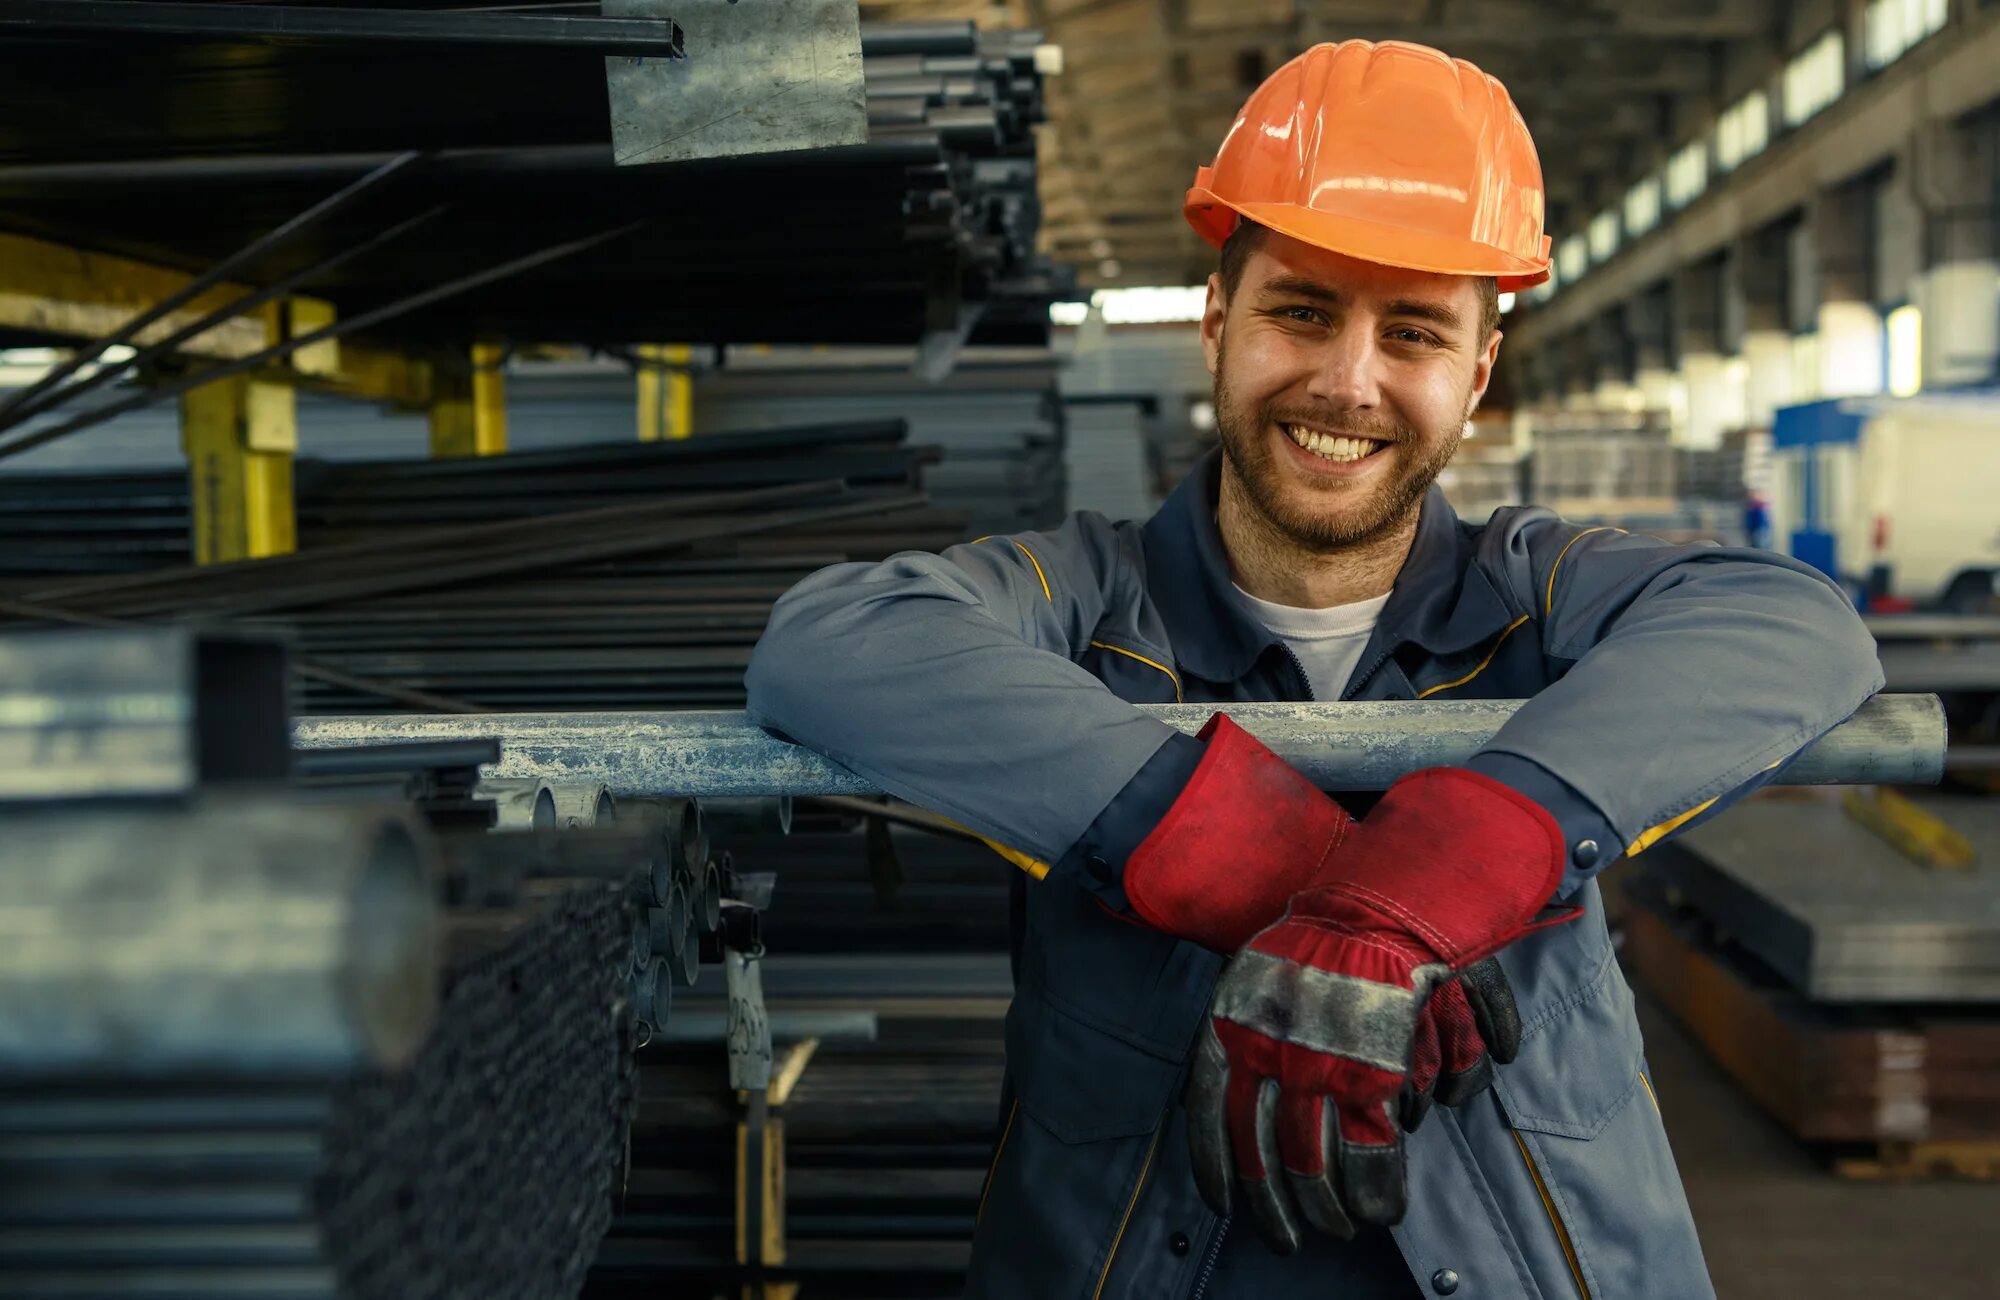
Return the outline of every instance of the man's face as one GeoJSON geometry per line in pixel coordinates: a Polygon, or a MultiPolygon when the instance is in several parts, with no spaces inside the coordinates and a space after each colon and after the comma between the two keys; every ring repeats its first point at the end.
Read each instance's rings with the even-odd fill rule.
{"type": "Polygon", "coordinates": [[[1456,450],[1466,421],[1488,383],[1501,336],[1480,337],[1481,299],[1474,279],[1381,266],[1316,248],[1271,231],[1249,258],[1235,293],[1226,295],[1218,277],[1211,277],[1202,337],[1215,387],[1215,412],[1225,454],[1249,501],[1282,535],[1312,550],[1336,550],[1382,536],[1406,519],[1456,450]]]}

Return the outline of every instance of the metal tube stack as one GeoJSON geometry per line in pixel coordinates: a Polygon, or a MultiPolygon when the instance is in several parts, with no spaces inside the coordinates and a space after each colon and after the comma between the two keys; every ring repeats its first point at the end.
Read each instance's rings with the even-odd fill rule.
{"type": "Polygon", "coordinates": [[[314,239],[276,250],[259,264],[260,279],[281,279],[444,204],[420,235],[372,248],[303,286],[352,317],[471,271],[576,237],[579,212],[596,232],[643,220],[640,232],[383,324],[372,337],[401,345],[458,344],[475,335],[545,341],[913,342],[929,333],[981,342],[1047,343],[1047,303],[1073,291],[1073,279],[1034,251],[1039,220],[1032,127],[1043,119],[1041,43],[1033,32],[977,32],[967,24],[872,24],[862,30],[869,140],[847,147],[654,166],[616,166],[611,155],[602,53],[465,45],[441,62],[430,44],[379,45],[363,59],[338,46],[306,39],[236,57],[228,41],[179,43],[189,58],[162,60],[157,39],[117,35],[0,41],[0,74],[22,118],[42,124],[0,145],[0,205],[15,226],[189,266],[214,262],[403,150],[428,151],[377,195],[314,224],[314,239]],[[103,85],[87,142],[63,128],[76,84],[103,85]],[[175,124],[170,158],[159,157],[161,123],[175,124]]]}

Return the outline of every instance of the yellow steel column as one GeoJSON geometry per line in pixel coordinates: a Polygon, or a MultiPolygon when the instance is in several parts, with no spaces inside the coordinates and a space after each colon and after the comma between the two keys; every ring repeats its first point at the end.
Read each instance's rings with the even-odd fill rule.
{"type": "Polygon", "coordinates": [[[295,549],[292,473],[297,437],[295,391],[288,385],[237,377],[198,387],[181,397],[182,444],[189,463],[195,562],[209,564],[288,553],[295,549]]]}
{"type": "Polygon", "coordinates": [[[692,404],[691,347],[687,345],[640,345],[636,352],[641,360],[637,372],[638,436],[641,441],[676,440],[687,438],[693,434],[692,404]]]}
{"type": "Polygon", "coordinates": [[[506,451],[507,438],[504,363],[506,349],[500,344],[482,343],[471,347],[471,375],[465,376],[436,372],[433,377],[433,397],[429,408],[431,453],[434,458],[498,455],[506,451]]]}

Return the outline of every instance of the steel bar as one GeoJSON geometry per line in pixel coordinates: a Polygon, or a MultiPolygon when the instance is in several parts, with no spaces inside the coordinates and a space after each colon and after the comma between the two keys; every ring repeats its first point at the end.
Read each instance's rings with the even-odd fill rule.
{"type": "MultiPolygon", "coordinates": [[[[494,775],[602,782],[619,797],[672,794],[690,797],[869,795],[881,793],[867,781],[813,751],[775,739],[736,711],[668,713],[523,713],[471,718],[348,716],[301,719],[295,725],[295,743],[312,747],[495,735],[504,749],[494,775]]],[[[1460,764],[1493,738],[1522,701],[1457,702],[1261,703],[1229,705],[1231,717],[1324,789],[1381,789],[1408,772],[1431,766],[1460,764]]],[[[1945,748],[1944,717],[1935,696],[1878,696],[1810,747],[1779,778],[1785,784],[1931,784],[1941,778],[1945,748]]],[[[1140,708],[1187,733],[1197,732],[1215,710],[1213,705],[1147,705],[1140,708]]]]}
{"type": "Polygon", "coordinates": [[[179,345],[224,323],[269,303],[361,256],[390,243],[402,235],[441,215],[449,205],[439,205],[268,285],[242,295],[117,362],[101,366],[91,374],[34,398],[19,395],[6,406],[0,406],[0,430],[12,427],[37,414],[68,403],[177,349],[179,345]]]}
{"type": "MultiPolygon", "coordinates": [[[[301,231],[345,207],[422,156],[418,151],[407,151],[396,156],[210,266],[179,289],[134,316],[108,335],[87,344],[33,383],[0,401],[0,431],[13,426],[26,417],[36,400],[111,347],[130,341],[144,328],[168,315],[301,231]]],[[[35,3],[34,8],[82,13],[105,8],[137,9],[174,8],[147,4],[35,3]]],[[[0,0],[0,25],[7,23],[9,10],[19,6],[0,0]]]]}
{"type": "Polygon", "coordinates": [[[110,403],[49,427],[35,430],[0,444],[0,460],[221,379],[254,371],[304,348],[378,324],[499,280],[504,279],[630,234],[645,224],[641,220],[525,255],[295,337],[248,356],[234,359],[169,384],[145,391],[121,401],[110,403]]]}
{"type": "Polygon", "coordinates": [[[685,38],[679,24],[669,19],[617,18],[422,9],[352,8],[337,4],[299,6],[137,2],[133,0],[0,0],[0,28],[30,35],[48,31],[114,35],[132,34],[184,39],[282,41],[321,40],[362,43],[416,43],[548,47],[606,56],[685,57],[685,38]]]}

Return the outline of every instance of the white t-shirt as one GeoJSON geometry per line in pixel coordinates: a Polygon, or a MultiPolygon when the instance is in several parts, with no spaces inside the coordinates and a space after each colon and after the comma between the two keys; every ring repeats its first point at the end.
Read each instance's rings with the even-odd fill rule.
{"type": "Polygon", "coordinates": [[[1324,608],[1299,608],[1272,603],[1237,588],[1259,620],[1275,635],[1283,639],[1302,664],[1316,700],[1339,701],[1389,597],[1387,593],[1379,598],[1324,608]]]}

